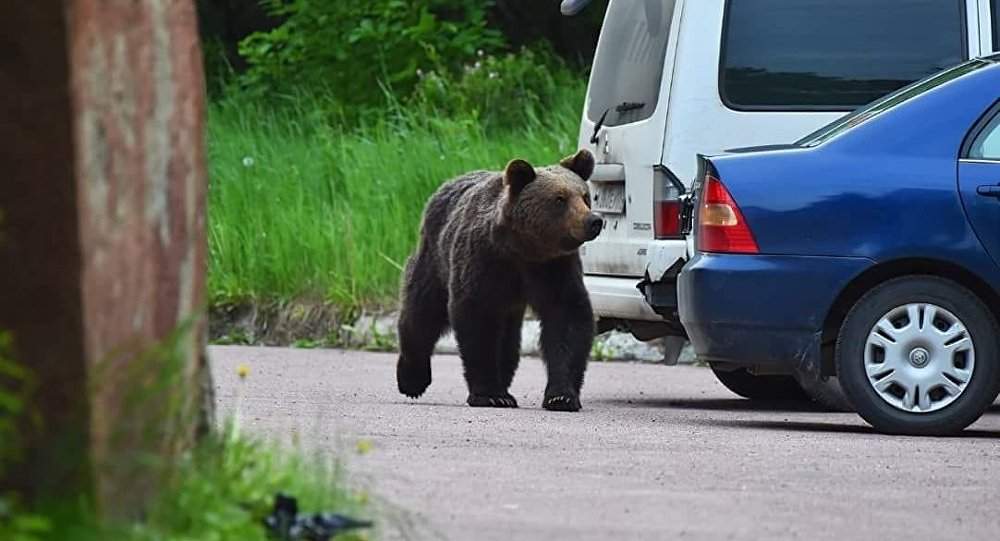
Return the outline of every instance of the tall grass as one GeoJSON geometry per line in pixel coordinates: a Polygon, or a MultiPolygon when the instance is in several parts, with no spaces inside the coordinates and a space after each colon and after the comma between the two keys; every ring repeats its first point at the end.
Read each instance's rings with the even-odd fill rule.
{"type": "MultiPolygon", "coordinates": [[[[292,447],[239,435],[237,426],[231,422],[226,428],[206,438],[192,451],[170,466],[160,492],[152,501],[141,520],[123,522],[103,521],[97,517],[84,498],[68,491],[61,500],[49,502],[30,510],[21,509],[0,498],[0,539],[7,541],[39,541],[51,539],[82,541],[174,541],[217,540],[266,541],[269,537],[262,520],[272,512],[275,495],[280,492],[296,497],[303,513],[326,512],[342,513],[359,518],[373,518],[366,492],[351,490],[345,486],[342,469],[338,462],[317,453],[310,453],[299,447],[292,447]]],[[[336,537],[343,541],[359,541],[368,538],[367,532],[354,532],[336,537]]]]}
{"type": "Polygon", "coordinates": [[[211,179],[209,193],[210,293],[213,304],[251,300],[311,299],[332,302],[347,309],[390,302],[396,296],[401,268],[417,241],[420,218],[426,200],[441,183],[468,170],[498,169],[515,156],[539,164],[550,164],[575,150],[584,84],[575,80],[561,91],[556,104],[543,113],[527,115],[528,120],[502,130],[485,130],[475,118],[442,117],[427,110],[412,110],[399,105],[355,129],[345,130],[325,116],[321,98],[304,96],[290,98],[287,107],[264,107],[248,99],[234,98],[210,106],[208,140],[211,179]]]}

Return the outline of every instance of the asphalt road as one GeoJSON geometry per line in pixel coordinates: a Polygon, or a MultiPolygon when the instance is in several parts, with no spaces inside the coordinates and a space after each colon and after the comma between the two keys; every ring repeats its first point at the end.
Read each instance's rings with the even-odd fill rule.
{"type": "Polygon", "coordinates": [[[434,359],[435,380],[425,397],[413,402],[395,392],[394,355],[338,351],[213,347],[212,354],[221,418],[238,406],[243,429],[285,440],[294,439],[334,452],[344,459],[353,484],[371,492],[377,499],[380,538],[389,539],[521,540],[602,539],[810,539],[997,539],[1000,531],[1000,406],[994,408],[961,438],[911,438],[876,435],[856,415],[826,413],[793,404],[758,404],[733,397],[703,368],[632,364],[591,363],[583,396],[584,410],[578,413],[552,413],[539,409],[545,373],[540,360],[524,359],[511,391],[523,406],[516,410],[471,409],[463,404],[466,394],[458,358],[445,356],[434,359]],[[244,362],[251,370],[242,385],[235,369],[244,362]],[[358,441],[371,442],[371,452],[357,453],[358,441]]]}

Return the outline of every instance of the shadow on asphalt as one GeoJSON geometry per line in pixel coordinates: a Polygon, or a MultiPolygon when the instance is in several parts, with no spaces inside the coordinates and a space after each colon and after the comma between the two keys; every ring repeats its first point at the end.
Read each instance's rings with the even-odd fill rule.
{"type": "MultiPolygon", "coordinates": [[[[762,430],[795,431],[800,432],[823,433],[844,433],[880,435],[869,426],[850,425],[831,423],[791,421],[732,420],[696,420],[691,423],[705,426],[762,430]]],[[[1000,439],[1000,431],[990,430],[979,430],[971,429],[951,437],[960,438],[971,438],[1000,439]]]]}
{"type": "Polygon", "coordinates": [[[824,412],[824,409],[813,403],[801,401],[770,401],[739,399],[661,399],[653,398],[647,399],[632,399],[593,400],[589,402],[631,408],[678,409],[716,411],[729,411],[733,412],[744,411],[789,412],[824,412]]]}

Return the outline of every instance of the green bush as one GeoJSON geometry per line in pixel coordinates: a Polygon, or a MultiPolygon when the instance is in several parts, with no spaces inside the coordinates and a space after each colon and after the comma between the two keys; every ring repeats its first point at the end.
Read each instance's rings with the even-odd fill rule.
{"type": "MultiPolygon", "coordinates": [[[[32,378],[23,366],[13,360],[11,335],[0,330],[0,476],[22,456],[21,433],[27,413],[27,407],[32,387],[32,378]]],[[[0,492],[0,539],[12,541],[36,541],[49,531],[50,525],[46,518],[25,511],[16,494],[0,492]]]]}
{"type": "Polygon", "coordinates": [[[410,100],[411,104],[430,115],[475,119],[487,130],[506,128],[516,129],[520,126],[535,124],[545,120],[558,100],[565,98],[567,88],[579,88],[580,78],[572,73],[562,62],[546,49],[536,52],[525,48],[521,52],[498,55],[480,54],[456,75],[446,72],[432,72],[423,74],[410,100]]]}
{"type": "Polygon", "coordinates": [[[486,28],[486,16],[492,0],[264,0],[273,15],[284,19],[283,23],[271,31],[253,33],[241,42],[239,50],[250,66],[241,78],[244,88],[254,93],[269,95],[286,93],[295,88],[326,89],[336,98],[338,106],[350,117],[358,107],[384,104],[386,95],[407,96],[418,81],[417,71],[453,71],[479,50],[491,51],[503,45],[499,31],[486,28]]]}
{"type": "MultiPolygon", "coordinates": [[[[271,512],[275,493],[284,492],[297,498],[302,512],[331,511],[361,518],[370,518],[367,493],[345,487],[341,466],[336,460],[319,453],[307,453],[300,447],[291,447],[240,435],[236,423],[230,423],[227,428],[208,437],[176,463],[169,465],[170,475],[141,520],[130,522],[101,521],[83,496],[67,493],[62,500],[46,502],[36,508],[19,505],[12,499],[0,499],[0,538],[4,541],[39,541],[46,539],[85,541],[117,540],[122,541],[265,541],[269,539],[262,519],[271,512]]],[[[342,541],[360,541],[368,538],[370,532],[362,530],[343,534],[335,539],[342,541]]]]}
{"type": "Polygon", "coordinates": [[[0,473],[19,458],[22,450],[20,446],[20,432],[25,426],[25,421],[29,419],[27,412],[27,406],[33,386],[33,380],[22,364],[14,361],[12,353],[12,338],[9,332],[0,331],[0,473]]]}

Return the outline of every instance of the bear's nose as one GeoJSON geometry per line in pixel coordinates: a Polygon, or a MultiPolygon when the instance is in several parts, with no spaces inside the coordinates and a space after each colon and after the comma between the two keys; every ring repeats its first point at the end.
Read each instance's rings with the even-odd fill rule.
{"type": "Polygon", "coordinates": [[[604,225],[604,220],[599,215],[591,213],[585,220],[584,226],[586,234],[586,240],[594,240],[601,232],[604,225]]]}

